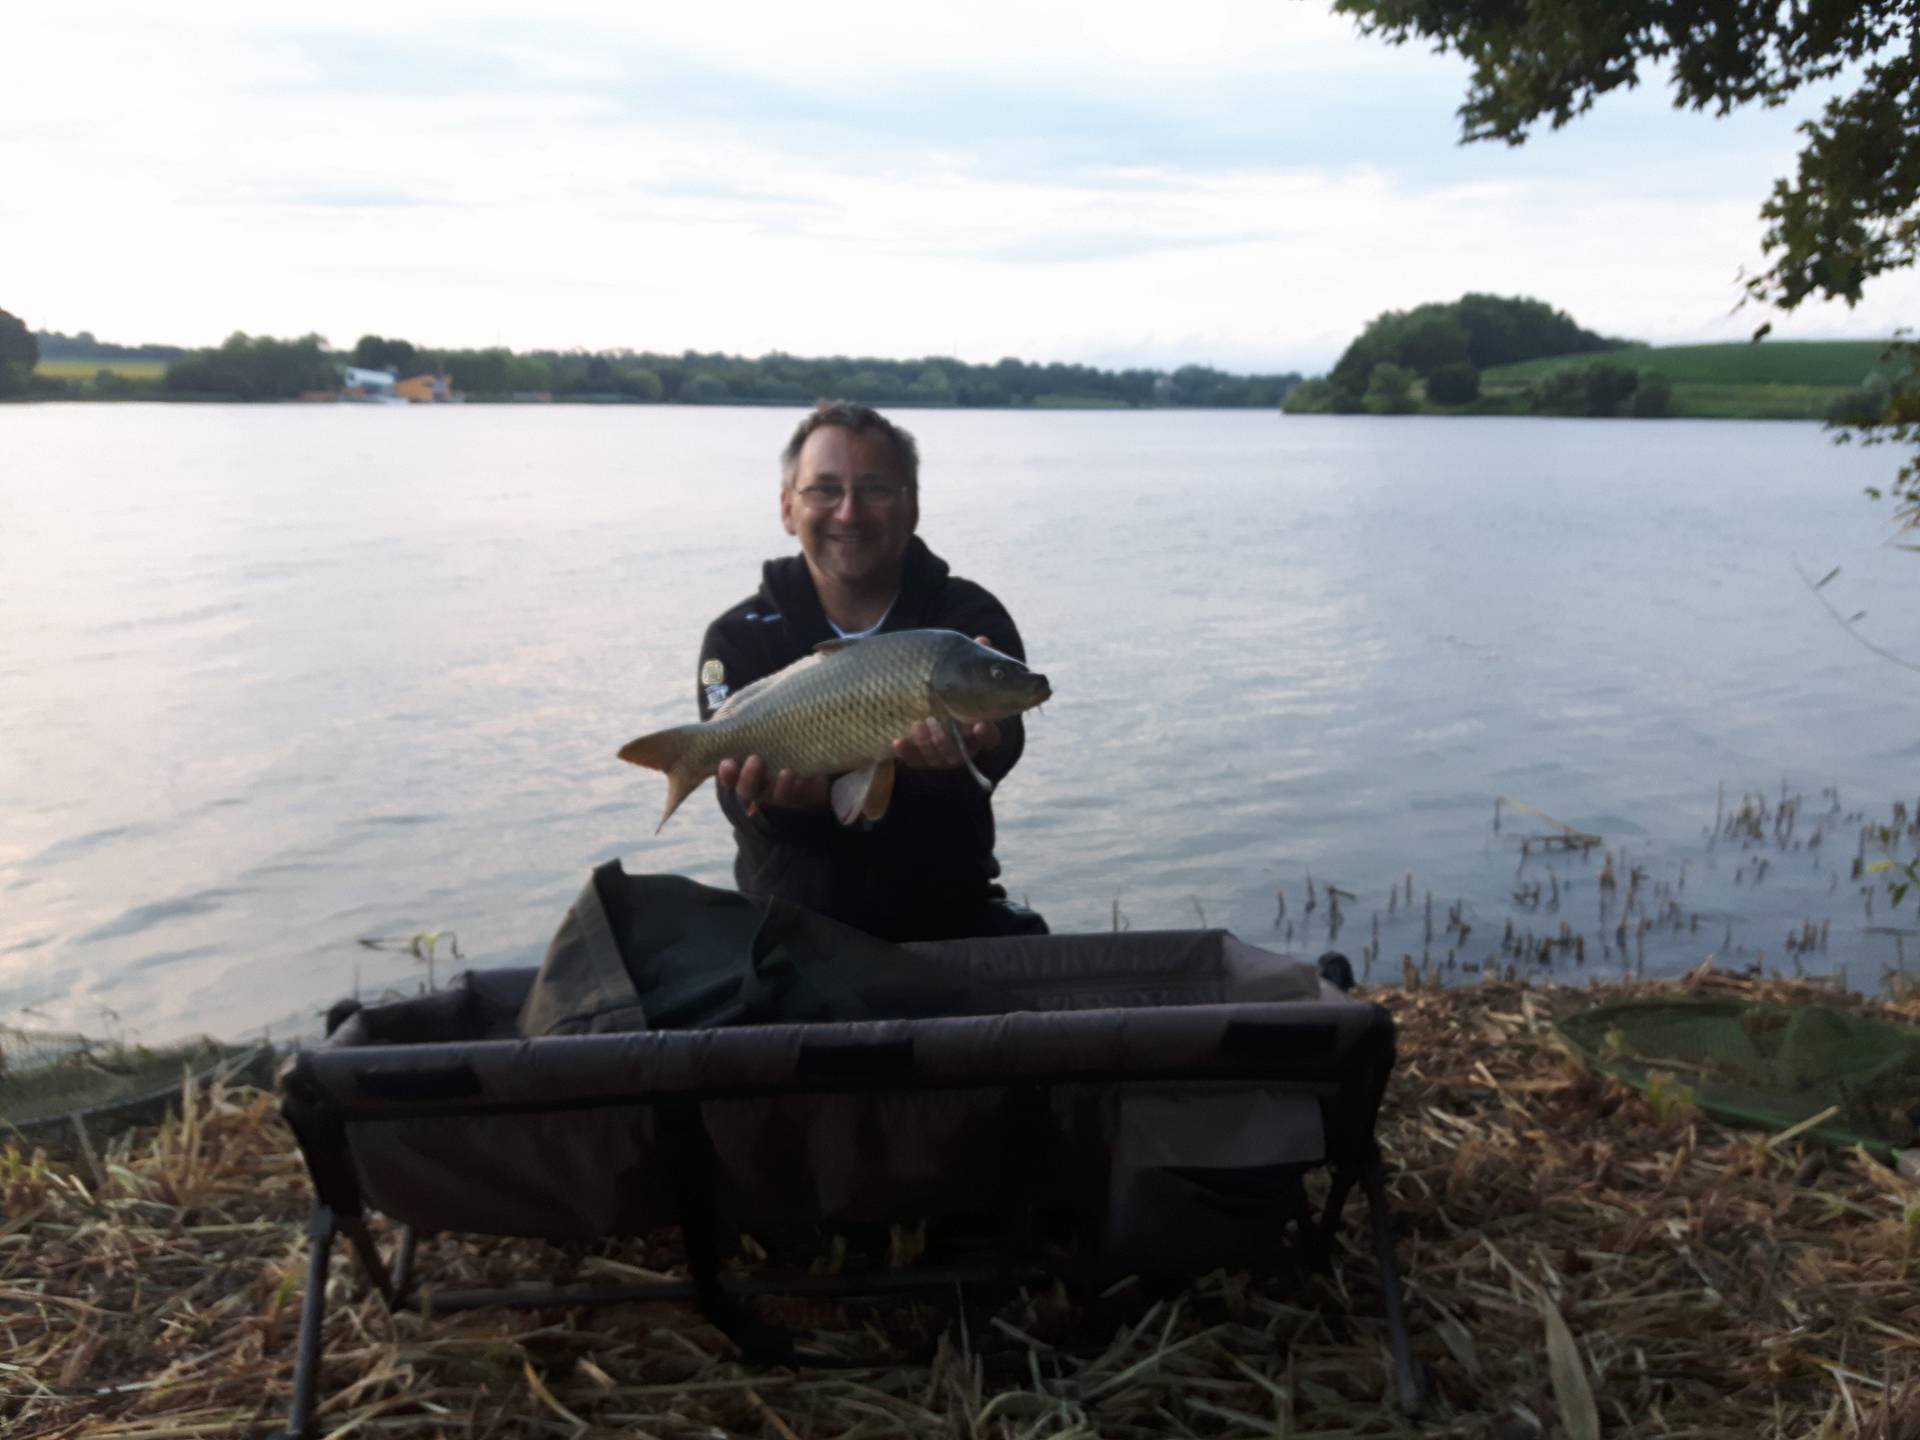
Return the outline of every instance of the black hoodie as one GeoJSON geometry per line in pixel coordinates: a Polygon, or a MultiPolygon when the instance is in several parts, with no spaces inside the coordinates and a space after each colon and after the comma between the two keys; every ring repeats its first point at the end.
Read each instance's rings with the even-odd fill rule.
{"type": "MultiPolygon", "coordinates": [[[[963,933],[984,902],[1001,897],[991,801],[967,770],[923,771],[900,768],[889,810],[880,820],[842,827],[831,813],[762,809],[749,818],[732,790],[720,790],[720,804],[737,837],[736,886],[743,894],[783,898],[886,939],[945,939],[963,933]]],[[[697,699],[703,721],[731,693],[810,653],[817,644],[834,637],[802,555],[766,561],[759,593],[728,610],[709,626],[702,647],[697,699]]],[[[1004,607],[985,588],[957,576],[916,536],[908,543],[900,593],[880,628],[882,632],[935,627],[987,638],[995,649],[1025,662],[1019,632],[1004,607]]],[[[975,759],[982,772],[997,783],[1015,766],[1024,746],[1024,724],[1018,717],[999,721],[1001,743],[975,759]]]]}

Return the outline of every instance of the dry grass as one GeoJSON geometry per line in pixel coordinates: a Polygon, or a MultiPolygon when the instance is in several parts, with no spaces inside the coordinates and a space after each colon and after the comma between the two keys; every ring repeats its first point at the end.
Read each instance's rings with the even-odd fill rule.
{"type": "MultiPolygon", "coordinates": [[[[834,1373],[745,1370],[695,1314],[662,1306],[390,1317],[336,1257],[317,1435],[885,1437],[1229,1436],[1358,1437],[1417,1432],[1493,1436],[1861,1437],[1920,1440],[1920,1191],[1868,1157],[1728,1131],[1574,1067],[1553,1047],[1546,1021],[1590,992],[1492,983],[1478,988],[1384,992],[1401,1028],[1401,1057],[1380,1129],[1389,1154],[1415,1345],[1437,1381],[1425,1418],[1415,1426],[1382,1403],[1387,1371],[1370,1251],[1360,1239],[1330,1278],[1308,1282],[1213,1274],[1178,1295],[1126,1284],[1105,1296],[1039,1293],[945,1333],[933,1363],[834,1373]]],[[[179,1119],[113,1141],[94,1169],[0,1150],[0,1422],[9,1436],[168,1437],[264,1434],[285,1416],[304,1263],[305,1176],[268,1095],[235,1089],[203,1096],[179,1119]]],[[[619,1275],[669,1264],[671,1248],[643,1243],[571,1256],[522,1243],[442,1240],[422,1246],[422,1279],[505,1281],[534,1271],[619,1275]]],[[[854,1354],[952,1315],[948,1306],[790,1304],[781,1318],[826,1326],[854,1354]]],[[[1686,983],[1862,1003],[1825,989],[1704,977],[1686,983]]],[[[1358,1198],[1348,1220],[1364,1234],[1358,1198]]]]}

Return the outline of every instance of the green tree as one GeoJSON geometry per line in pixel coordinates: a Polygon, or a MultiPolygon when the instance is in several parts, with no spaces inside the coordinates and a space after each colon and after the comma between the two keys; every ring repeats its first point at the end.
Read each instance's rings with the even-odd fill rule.
{"type": "Polygon", "coordinates": [[[39,359],[39,346],[33,334],[22,320],[5,310],[0,310],[0,395],[24,391],[39,359]]]}
{"type": "Polygon", "coordinates": [[[1469,336],[1469,359],[1479,370],[1529,359],[1606,350],[1624,344],[1580,327],[1570,316],[1541,301],[1527,297],[1503,297],[1480,293],[1468,293],[1451,307],[1469,336]]]}
{"type": "Polygon", "coordinates": [[[1367,409],[1377,414],[1411,414],[1416,407],[1412,392],[1415,379],[1414,373],[1404,367],[1383,361],[1373,367],[1364,399],[1367,409]]]}
{"type": "Polygon", "coordinates": [[[1672,383],[1664,374],[1651,371],[1642,371],[1631,399],[1630,413],[1637,418],[1664,418],[1670,414],[1672,383]]]}
{"type": "Polygon", "coordinates": [[[408,341],[396,338],[390,339],[374,335],[365,335],[357,341],[352,354],[352,362],[355,366],[372,369],[391,369],[401,376],[418,373],[419,367],[415,347],[408,341]]]}
{"type": "Polygon", "coordinates": [[[1885,416],[1892,387],[1883,375],[1873,374],[1860,386],[1844,393],[1830,402],[1827,415],[1829,423],[1841,426],[1864,427],[1877,425],[1885,416]]]}
{"type": "Polygon", "coordinates": [[[1456,302],[1427,304],[1406,312],[1388,311],[1372,319],[1335,364],[1328,376],[1339,390],[1357,397],[1367,389],[1374,366],[1387,361],[1427,378],[1444,365],[1468,363],[1477,369],[1536,358],[1607,349],[1620,344],[1579,327],[1571,318],[1540,301],[1529,298],[1468,294],[1456,302]]]}
{"type": "Polygon", "coordinates": [[[494,347],[486,349],[448,352],[439,357],[444,367],[454,374],[456,382],[463,391],[472,396],[502,396],[514,388],[511,371],[513,359],[511,352],[503,348],[494,347]]]}
{"type": "Polygon", "coordinates": [[[1424,305],[1409,313],[1400,329],[1398,340],[1398,362],[1423,377],[1431,377],[1436,370],[1446,366],[1469,363],[1470,338],[1454,307],[1443,305],[1424,305]]]}
{"type": "Polygon", "coordinates": [[[1531,407],[1537,414],[1575,416],[1584,414],[1586,407],[1586,389],[1583,371],[1579,366],[1564,366],[1555,369],[1541,378],[1531,389],[1531,407]]]}
{"type": "Polygon", "coordinates": [[[1369,323],[1336,362],[1328,377],[1338,391],[1354,396],[1364,395],[1374,368],[1381,363],[1395,363],[1399,353],[1399,330],[1403,317],[1399,312],[1385,312],[1369,323]]]}
{"type": "Polygon", "coordinates": [[[952,404],[954,399],[952,384],[945,370],[940,365],[928,365],[912,384],[909,391],[912,398],[919,403],[936,404],[952,404]]]}
{"type": "Polygon", "coordinates": [[[1595,417],[1610,417],[1618,414],[1621,406],[1631,399],[1639,384],[1639,373],[1631,368],[1602,361],[1590,364],[1585,368],[1586,414],[1595,417]]]}
{"type": "Polygon", "coordinates": [[[292,399],[304,391],[337,389],[340,377],[325,349],[324,338],[312,334],[292,340],[248,336],[237,332],[218,348],[194,351],[167,366],[163,384],[168,391],[242,400],[292,399]]]}
{"type": "Polygon", "coordinates": [[[1561,366],[1545,375],[1532,389],[1532,407],[1536,413],[1567,416],[1604,417],[1614,415],[1620,402],[1632,394],[1637,382],[1636,372],[1611,365],[1576,365],[1561,366]]]}
{"type": "Polygon", "coordinates": [[[1331,413],[1334,407],[1334,387],[1332,382],[1325,378],[1317,377],[1306,380],[1291,388],[1281,401],[1281,410],[1287,414],[1304,414],[1331,413]]]}
{"type": "MultiPolygon", "coordinates": [[[[1638,84],[1643,66],[1670,73],[1675,106],[1726,113],[1747,103],[1780,106],[1807,86],[1839,81],[1839,92],[1799,128],[1805,138],[1792,176],[1778,179],[1759,208],[1768,267],[1743,281],[1747,298],[1789,313],[1810,296],[1857,303],[1868,280],[1920,261],[1920,6],[1909,0],[1526,0],[1335,0],[1335,9],[1356,18],[1362,31],[1398,44],[1414,39],[1461,54],[1473,69],[1461,109],[1463,139],[1520,143],[1543,121],[1557,130],[1613,90],[1638,84]]],[[[1920,445],[1920,382],[1909,372],[1879,419],[1859,427],[1869,439],[1920,445]]],[[[1905,524],[1920,525],[1920,450],[1915,450],[1891,487],[1905,524]]],[[[1920,362],[1920,343],[1903,345],[1910,359],[1920,362]]]]}
{"type": "Polygon", "coordinates": [[[1469,404],[1479,397],[1479,372],[1469,363],[1462,362],[1440,366],[1427,378],[1427,396],[1434,404],[1453,406],[1469,404]]]}
{"type": "Polygon", "coordinates": [[[1549,373],[1533,390],[1533,408],[1537,413],[1602,418],[1618,415],[1621,406],[1635,395],[1640,383],[1639,372],[1607,361],[1564,366],[1549,373]]]}
{"type": "Polygon", "coordinates": [[[139,383],[109,368],[101,368],[96,371],[91,383],[92,392],[97,399],[127,399],[139,394],[143,388],[139,383]]]}
{"type": "Polygon", "coordinates": [[[619,372],[615,383],[618,391],[637,401],[651,403],[661,401],[664,392],[661,379],[654,370],[638,367],[624,367],[619,372]]]}

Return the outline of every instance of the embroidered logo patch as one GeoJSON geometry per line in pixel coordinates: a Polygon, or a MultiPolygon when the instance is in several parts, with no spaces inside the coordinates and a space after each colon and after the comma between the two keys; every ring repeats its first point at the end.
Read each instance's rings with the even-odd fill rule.
{"type": "Polygon", "coordinates": [[[703,662],[700,673],[701,684],[709,686],[722,685],[725,681],[725,670],[723,662],[717,658],[709,658],[703,662]]]}

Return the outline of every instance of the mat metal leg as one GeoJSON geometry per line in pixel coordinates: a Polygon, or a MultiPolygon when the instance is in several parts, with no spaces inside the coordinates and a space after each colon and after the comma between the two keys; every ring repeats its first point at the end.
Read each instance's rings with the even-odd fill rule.
{"type": "Polygon", "coordinates": [[[385,1264],[363,1215],[351,1215],[337,1219],[337,1229],[345,1235],[375,1290],[391,1310],[396,1301],[396,1291],[385,1264]]]}
{"type": "Polygon", "coordinates": [[[1316,1260],[1322,1267],[1331,1267],[1334,1242],[1339,1231],[1344,1204],[1356,1181],[1357,1175],[1352,1169],[1342,1166],[1335,1169],[1330,1181],[1329,1191],[1319,1221],[1316,1238],[1316,1260]]]}
{"type": "Polygon", "coordinates": [[[1388,1326],[1397,1401],[1404,1414],[1417,1415],[1425,1400],[1425,1380],[1412,1355],[1405,1317],[1401,1283],[1394,1251],[1394,1239],[1386,1197],[1383,1166],[1377,1150],[1366,1159],[1361,1175],[1369,1205],[1373,1245],[1380,1272],[1385,1316],[1388,1326]]]}
{"type": "Polygon", "coordinates": [[[395,1309],[404,1304],[412,1283],[412,1273],[416,1244],[416,1230],[409,1224],[402,1227],[393,1269],[391,1294],[388,1304],[395,1309]]]}
{"type": "Polygon", "coordinates": [[[317,1202],[310,1218],[308,1230],[311,1247],[303,1304],[287,1430],[280,1433],[288,1440],[307,1440],[314,1407],[314,1390],[318,1375],[327,1278],[331,1246],[337,1232],[336,1218],[330,1206],[317,1202]]]}
{"type": "Polygon", "coordinates": [[[768,1365],[792,1364],[794,1360],[792,1339],[780,1329],[760,1323],[742,1302],[727,1292],[720,1278],[722,1259],[714,1183],[715,1161],[711,1140],[696,1104],[659,1107],[660,1136],[668,1146],[668,1185],[686,1253],[688,1273],[695,1288],[697,1308],[753,1363],[768,1365]]]}

